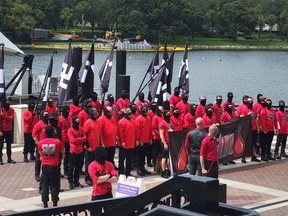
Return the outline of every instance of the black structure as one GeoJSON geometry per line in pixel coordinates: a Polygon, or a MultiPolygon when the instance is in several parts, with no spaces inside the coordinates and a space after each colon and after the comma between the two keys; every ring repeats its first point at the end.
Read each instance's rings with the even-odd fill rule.
{"type": "Polygon", "coordinates": [[[218,179],[206,177],[202,177],[185,174],[183,175],[177,176],[135,197],[107,199],[102,201],[96,201],[74,205],[50,208],[26,212],[6,214],[6,215],[17,216],[36,216],[45,215],[49,216],[60,215],[84,215],[90,215],[91,209],[102,207],[108,207],[108,210],[99,215],[113,216],[154,215],[202,215],[231,215],[235,216],[240,215],[260,215],[253,210],[241,208],[225,204],[226,200],[226,185],[219,183],[218,179]]]}
{"type": "Polygon", "coordinates": [[[116,55],[116,98],[118,99],[122,90],[126,90],[128,95],[128,98],[130,98],[130,76],[128,75],[126,75],[126,57],[127,55],[126,50],[117,50],[116,55]]]}

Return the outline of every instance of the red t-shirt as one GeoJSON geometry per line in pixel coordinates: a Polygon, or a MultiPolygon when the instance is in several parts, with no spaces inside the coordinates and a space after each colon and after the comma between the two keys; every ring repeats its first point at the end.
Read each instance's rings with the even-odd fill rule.
{"type": "Polygon", "coordinates": [[[131,149],[135,148],[136,136],[137,136],[136,127],[135,122],[134,124],[133,120],[128,120],[128,119],[124,117],[118,122],[118,126],[119,142],[121,146],[125,149],[131,149]],[[122,143],[125,142],[125,147],[122,146],[122,143]]]}
{"type": "Polygon", "coordinates": [[[259,115],[263,108],[261,104],[262,103],[256,102],[253,106],[254,110],[255,109],[257,113],[257,115],[259,115]]]}
{"type": "Polygon", "coordinates": [[[139,111],[141,107],[141,106],[146,105],[148,108],[150,105],[149,101],[145,100],[143,101],[145,102],[143,102],[139,100],[136,102],[136,105],[139,111]]]}
{"type": "Polygon", "coordinates": [[[85,122],[90,118],[89,114],[84,110],[81,110],[78,115],[78,119],[79,117],[80,122],[79,126],[82,127],[83,127],[85,122]]]}
{"type": "Polygon", "coordinates": [[[204,106],[200,104],[199,104],[196,109],[196,113],[197,117],[203,117],[203,116],[205,113],[205,107],[207,106],[204,106]]]}
{"type": "Polygon", "coordinates": [[[277,126],[281,127],[277,129],[279,129],[279,134],[288,134],[288,115],[287,111],[282,112],[281,110],[278,110],[276,114],[277,126]]]}
{"type": "Polygon", "coordinates": [[[201,156],[206,160],[215,161],[213,162],[218,161],[218,156],[217,147],[218,143],[216,139],[214,138],[212,138],[207,134],[205,138],[202,140],[200,148],[200,156],[201,156]]]}
{"type": "Polygon", "coordinates": [[[98,111],[102,110],[102,106],[100,102],[97,100],[96,102],[92,101],[91,102],[92,105],[90,105],[98,110],[96,111],[98,111]]]}
{"type": "Polygon", "coordinates": [[[42,165],[57,166],[59,166],[59,153],[60,151],[64,151],[64,147],[62,142],[60,140],[53,138],[44,138],[38,143],[38,147],[39,153],[41,156],[41,161],[42,165]]]}
{"type": "Polygon", "coordinates": [[[159,132],[159,125],[162,120],[163,120],[163,116],[160,117],[160,116],[155,115],[152,120],[152,138],[154,139],[161,140],[160,137],[160,135],[153,130],[155,130],[159,132]]]}
{"type": "Polygon", "coordinates": [[[247,116],[250,112],[251,118],[251,126],[252,130],[257,130],[256,119],[257,121],[257,113],[255,109],[254,108],[250,109],[248,109],[247,105],[245,109],[244,107],[241,114],[243,116],[247,116]]]}
{"type": "Polygon", "coordinates": [[[176,106],[181,100],[181,96],[177,96],[173,94],[174,95],[171,95],[169,99],[170,105],[171,106],[176,106]]]}
{"type": "Polygon", "coordinates": [[[45,109],[48,113],[49,114],[53,112],[57,112],[58,110],[57,104],[56,106],[55,104],[51,107],[49,107],[48,104],[45,106],[45,109]]]}
{"type": "Polygon", "coordinates": [[[187,113],[184,117],[184,121],[183,128],[188,130],[195,129],[196,127],[195,121],[196,119],[196,115],[194,116],[191,115],[191,113],[187,113]]]}
{"type": "Polygon", "coordinates": [[[112,184],[108,182],[104,182],[99,184],[97,184],[98,180],[98,176],[95,174],[97,174],[100,176],[107,175],[105,174],[110,174],[113,176],[117,177],[117,173],[114,168],[114,166],[111,162],[105,161],[104,165],[102,165],[95,161],[94,161],[90,163],[88,167],[88,172],[92,180],[93,184],[92,196],[99,196],[105,194],[110,190],[112,189],[112,184]]]}
{"type": "Polygon", "coordinates": [[[220,121],[222,113],[222,108],[220,105],[219,107],[217,103],[214,103],[213,105],[214,111],[213,115],[215,116],[216,123],[220,123],[220,121]]]}
{"type": "MultiPolygon", "coordinates": [[[[229,103],[227,100],[222,104],[222,110],[223,112],[226,111],[226,104],[229,103]]],[[[232,106],[232,110],[235,111],[235,104],[232,100],[231,104],[232,106]]]]}
{"type": "Polygon", "coordinates": [[[148,115],[150,118],[152,122],[153,117],[156,115],[153,111],[149,110],[148,111],[148,115]]]}
{"type": "Polygon", "coordinates": [[[266,108],[264,108],[261,112],[259,117],[261,129],[263,131],[267,131],[271,132],[274,131],[274,127],[277,128],[276,125],[276,111],[271,108],[270,110],[266,108]]]}
{"type": "Polygon", "coordinates": [[[35,138],[35,136],[38,140],[39,141],[45,138],[46,136],[45,131],[45,127],[48,125],[46,124],[41,120],[42,121],[37,122],[34,127],[32,131],[32,137],[35,138]]]}
{"type": "Polygon", "coordinates": [[[121,98],[119,98],[116,103],[117,103],[117,104],[119,108],[119,109],[118,113],[121,114],[122,113],[121,109],[128,108],[130,103],[130,100],[129,99],[125,99],[125,100],[121,98]]]}
{"type": "Polygon", "coordinates": [[[242,115],[243,109],[244,109],[248,106],[243,103],[241,104],[237,107],[237,109],[235,113],[237,117],[241,117],[239,116],[242,115]]]}
{"type": "Polygon", "coordinates": [[[190,105],[187,101],[186,105],[182,100],[175,106],[178,107],[179,111],[180,115],[179,113],[179,117],[183,123],[184,119],[185,114],[189,113],[190,109],[190,105]]]}
{"type": "MultiPolygon", "coordinates": [[[[113,116],[116,122],[117,120],[118,122],[118,112],[120,109],[117,103],[115,102],[112,104],[113,116]]],[[[104,104],[103,110],[104,109],[105,109],[108,104],[110,104],[109,100],[108,102],[107,100],[104,104]]]]}
{"type": "Polygon", "coordinates": [[[24,131],[24,133],[32,133],[33,129],[35,125],[38,121],[38,117],[36,114],[33,118],[32,115],[33,112],[32,112],[27,109],[27,110],[24,111],[23,114],[24,131]]]}
{"type": "Polygon", "coordinates": [[[220,122],[223,123],[231,122],[237,119],[237,117],[235,113],[233,111],[231,116],[226,110],[221,116],[220,122]]]}
{"type": "Polygon", "coordinates": [[[96,148],[96,147],[100,146],[100,122],[96,119],[97,120],[92,120],[90,117],[84,124],[83,129],[86,134],[87,138],[88,144],[91,148],[93,152],[96,148]]]}
{"type": "Polygon", "coordinates": [[[202,118],[203,122],[203,127],[206,128],[210,127],[212,124],[216,123],[216,121],[213,117],[212,115],[212,118],[210,118],[205,114],[207,113],[205,113],[202,118]]]}
{"type": "Polygon", "coordinates": [[[2,121],[2,131],[10,131],[12,130],[12,126],[14,119],[14,109],[10,107],[7,112],[6,110],[5,112],[4,108],[2,108],[2,112],[3,116],[2,121]],[[7,117],[4,117],[5,116],[7,117]]]}
{"type": "Polygon", "coordinates": [[[116,122],[113,116],[111,117],[113,118],[109,119],[104,115],[103,115],[99,118],[100,126],[100,131],[102,135],[102,140],[105,147],[115,147],[116,145],[117,127],[116,122]]]}
{"type": "Polygon", "coordinates": [[[69,116],[72,117],[75,115],[77,116],[82,109],[81,106],[76,106],[73,104],[72,103],[69,107],[70,111],[69,112],[69,116]]]}
{"type": "Polygon", "coordinates": [[[60,128],[62,136],[62,141],[65,142],[69,142],[69,139],[67,134],[68,130],[71,126],[71,119],[68,117],[67,119],[65,118],[61,115],[59,118],[59,122],[58,124],[60,128]]]}
{"type": "Polygon", "coordinates": [[[173,131],[178,131],[182,130],[182,122],[181,122],[179,117],[178,119],[173,116],[171,116],[170,121],[170,123],[173,127],[173,131]]]}
{"type": "Polygon", "coordinates": [[[159,129],[162,130],[164,130],[164,137],[166,144],[169,144],[169,131],[168,133],[169,128],[169,124],[164,120],[162,120],[159,125],[159,129]]]}
{"type": "Polygon", "coordinates": [[[142,141],[144,143],[149,143],[152,138],[151,120],[149,116],[145,117],[144,117],[141,115],[139,115],[136,120],[136,124],[138,132],[137,134],[139,135],[137,139],[139,140],[137,141],[142,141]]]}
{"type": "Polygon", "coordinates": [[[76,130],[72,127],[70,127],[67,134],[69,138],[70,142],[70,153],[79,154],[83,152],[83,144],[86,140],[86,136],[82,128],[80,128],[77,130],[76,130]]]}

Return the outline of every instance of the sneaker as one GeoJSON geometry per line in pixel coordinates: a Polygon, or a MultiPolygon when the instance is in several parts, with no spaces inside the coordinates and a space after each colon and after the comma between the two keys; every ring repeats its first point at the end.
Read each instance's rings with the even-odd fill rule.
{"type": "Polygon", "coordinates": [[[61,172],[60,174],[60,178],[64,178],[64,176],[61,172]]]}
{"type": "Polygon", "coordinates": [[[85,181],[87,185],[92,186],[93,184],[91,180],[89,179],[85,181]]]}
{"type": "Polygon", "coordinates": [[[268,160],[275,160],[275,158],[270,155],[268,156],[268,160]]]}
{"type": "Polygon", "coordinates": [[[261,162],[261,160],[259,160],[256,156],[252,156],[251,159],[251,161],[256,162],[261,162]]]}
{"type": "Polygon", "coordinates": [[[35,161],[36,160],[36,156],[35,158],[34,154],[31,154],[30,156],[30,160],[33,161],[35,161]]]}
{"type": "Polygon", "coordinates": [[[241,161],[243,163],[247,163],[245,158],[242,158],[241,161]]]}
{"type": "Polygon", "coordinates": [[[223,163],[221,164],[227,166],[229,164],[227,163],[223,163]]]}
{"type": "Polygon", "coordinates": [[[132,176],[130,177],[135,177],[130,173],[126,174],[125,173],[126,177],[132,176]]]}
{"type": "Polygon", "coordinates": [[[2,160],[1,158],[0,160],[0,165],[4,165],[3,161],[2,160]]]}
{"type": "Polygon", "coordinates": [[[69,186],[70,189],[74,189],[75,188],[73,183],[70,183],[69,186]]]}
{"type": "Polygon", "coordinates": [[[261,157],[261,161],[269,161],[268,158],[264,157],[261,157]]]}
{"type": "Polygon", "coordinates": [[[10,163],[15,164],[16,162],[14,160],[10,159],[8,159],[7,163],[10,163]]]}
{"type": "Polygon", "coordinates": [[[285,152],[281,152],[281,157],[283,157],[288,158],[288,156],[285,152]]]}
{"type": "Polygon", "coordinates": [[[85,172],[82,170],[80,170],[79,174],[81,175],[85,175],[85,172]]]}
{"type": "Polygon", "coordinates": [[[167,178],[165,179],[169,178],[169,176],[166,171],[162,171],[161,173],[161,177],[163,178],[167,178]]]}
{"type": "Polygon", "coordinates": [[[153,166],[151,162],[149,163],[147,163],[147,167],[151,167],[152,169],[153,166]]]}
{"type": "Polygon", "coordinates": [[[40,176],[36,175],[35,177],[35,181],[38,182],[40,182],[40,176]]]}
{"type": "Polygon", "coordinates": [[[78,182],[79,183],[75,183],[74,186],[77,187],[83,188],[84,186],[78,182]]]}
{"type": "Polygon", "coordinates": [[[145,169],[141,171],[146,175],[151,175],[151,171],[150,173],[149,171],[145,169]]]}
{"type": "Polygon", "coordinates": [[[233,160],[228,162],[230,163],[228,164],[236,164],[236,161],[235,163],[233,160]]]}
{"type": "Polygon", "coordinates": [[[138,172],[137,170],[137,175],[141,176],[145,176],[145,173],[143,171],[139,170],[138,172]]]}
{"type": "Polygon", "coordinates": [[[282,159],[280,155],[278,154],[280,153],[275,153],[274,158],[278,160],[282,159]]]}

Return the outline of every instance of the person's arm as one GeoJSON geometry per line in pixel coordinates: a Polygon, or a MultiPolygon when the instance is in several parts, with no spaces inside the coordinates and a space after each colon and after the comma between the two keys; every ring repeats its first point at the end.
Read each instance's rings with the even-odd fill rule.
{"type": "Polygon", "coordinates": [[[165,140],[164,133],[164,129],[160,129],[160,135],[161,141],[164,145],[164,149],[167,150],[168,149],[168,145],[165,140]]]}
{"type": "Polygon", "coordinates": [[[203,156],[200,156],[200,162],[202,173],[203,175],[207,174],[207,170],[205,168],[205,160],[203,156]]]}

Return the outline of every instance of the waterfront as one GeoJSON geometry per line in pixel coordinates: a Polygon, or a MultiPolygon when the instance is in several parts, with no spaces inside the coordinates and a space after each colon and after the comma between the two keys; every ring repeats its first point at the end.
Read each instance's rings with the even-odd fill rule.
{"type": "MultiPolygon", "coordinates": [[[[228,91],[234,92],[234,99],[236,103],[240,103],[243,95],[246,94],[250,95],[255,99],[257,94],[260,93],[273,100],[275,106],[281,98],[287,103],[288,95],[286,77],[288,66],[288,51],[282,51],[228,50],[202,50],[200,51],[189,51],[189,58],[190,94],[189,102],[198,102],[199,95],[205,95],[208,102],[213,102],[216,95],[221,94],[225,100],[228,91]]],[[[131,81],[130,85],[131,89],[131,98],[133,98],[145,74],[154,54],[155,53],[137,52],[127,52],[127,67],[126,74],[131,76],[131,81]]],[[[23,50],[27,54],[35,55],[32,70],[33,73],[38,75],[45,74],[52,52],[51,50],[23,50]]],[[[19,69],[23,61],[22,57],[6,55],[5,58],[4,70],[7,82],[11,79],[14,69],[19,69]]],[[[99,83],[98,73],[104,61],[108,54],[108,52],[95,51],[95,84],[99,83]]],[[[59,77],[66,51],[58,51],[58,54],[54,56],[53,77],[59,77]]],[[[174,60],[174,71],[172,85],[173,89],[178,83],[178,74],[181,62],[183,56],[183,52],[176,52],[174,60]]],[[[114,55],[114,60],[109,92],[115,94],[115,83],[116,55],[114,55]]],[[[148,93],[148,86],[143,92],[148,93]]],[[[83,59],[87,52],[83,51],[83,59]]],[[[160,53],[160,60],[162,57],[162,53],[160,53]]],[[[96,89],[100,87],[95,86],[96,89]]]]}

